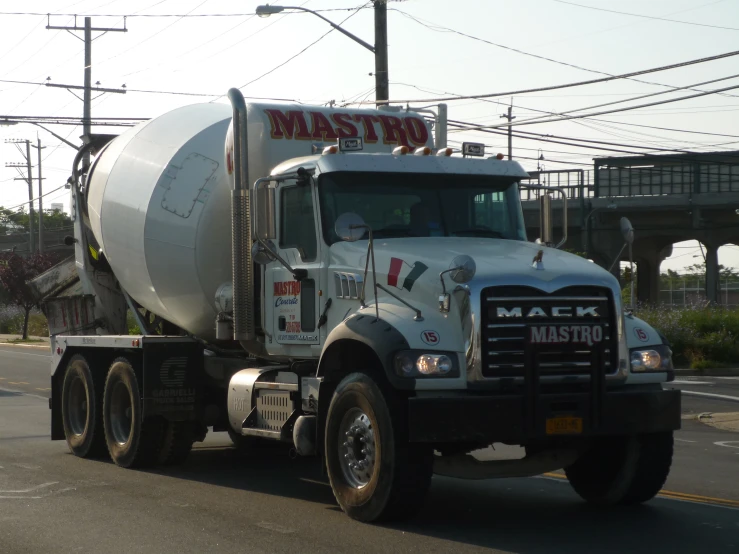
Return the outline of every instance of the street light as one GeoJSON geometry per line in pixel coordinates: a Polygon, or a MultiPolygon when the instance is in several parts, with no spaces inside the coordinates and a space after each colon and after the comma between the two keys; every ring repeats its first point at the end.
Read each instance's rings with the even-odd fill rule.
{"type": "Polygon", "coordinates": [[[297,10],[313,14],[329,24],[335,29],[364,47],[375,55],[376,96],[376,100],[389,100],[389,85],[388,66],[387,45],[386,12],[387,7],[385,2],[377,2],[375,6],[375,16],[376,46],[371,45],[315,11],[299,6],[260,5],[256,9],[256,15],[263,18],[289,10],[297,10]]]}
{"type": "Polygon", "coordinates": [[[295,6],[260,5],[256,9],[256,14],[260,17],[265,18],[271,15],[283,12],[285,10],[297,10],[310,13],[320,18],[328,23],[334,28],[372,52],[375,53],[375,48],[371,45],[361,39],[323,16],[315,11],[303,7],[295,6]]]}

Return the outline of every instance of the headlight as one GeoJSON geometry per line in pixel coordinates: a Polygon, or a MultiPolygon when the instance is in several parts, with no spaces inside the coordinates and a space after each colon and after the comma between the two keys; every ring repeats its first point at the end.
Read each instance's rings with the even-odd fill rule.
{"type": "Polygon", "coordinates": [[[402,377],[455,377],[459,375],[456,362],[456,355],[454,354],[424,352],[420,351],[404,351],[395,355],[394,365],[396,373],[402,377]]]}
{"type": "Polygon", "coordinates": [[[648,347],[633,349],[630,352],[630,359],[631,371],[635,373],[673,371],[672,352],[667,345],[656,345],[648,347]]]}

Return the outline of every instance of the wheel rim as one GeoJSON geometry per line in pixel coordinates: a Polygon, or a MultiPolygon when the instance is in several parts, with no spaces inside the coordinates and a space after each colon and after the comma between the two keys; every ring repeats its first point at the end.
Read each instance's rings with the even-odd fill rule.
{"type": "Polygon", "coordinates": [[[85,431],[87,425],[88,409],[88,400],[87,389],[83,380],[79,377],[75,377],[70,385],[68,399],[68,423],[73,434],[80,437],[85,431]]]}
{"type": "Polygon", "coordinates": [[[126,444],[130,436],[131,431],[132,409],[132,399],[128,388],[124,383],[119,381],[115,385],[111,397],[111,408],[110,413],[111,429],[114,439],[118,444],[122,445],[126,444]]]}
{"type": "Polygon", "coordinates": [[[344,415],[339,430],[339,462],[343,474],[348,484],[355,488],[362,488],[368,484],[374,471],[376,451],[375,435],[370,418],[360,408],[353,408],[344,415]]]}

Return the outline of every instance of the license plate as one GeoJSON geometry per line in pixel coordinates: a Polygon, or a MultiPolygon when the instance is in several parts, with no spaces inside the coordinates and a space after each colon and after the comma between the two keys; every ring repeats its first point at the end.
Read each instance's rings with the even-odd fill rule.
{"type": "Polygon", "coordinates": [[[579,417],[556,417],[546,419],[546,435],[572,434],[581,434],[583,429],[583,420],[579,417]]]}

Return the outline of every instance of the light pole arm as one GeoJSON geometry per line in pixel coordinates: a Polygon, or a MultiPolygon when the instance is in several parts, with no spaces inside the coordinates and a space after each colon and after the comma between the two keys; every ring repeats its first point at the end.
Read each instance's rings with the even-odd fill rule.
{"type": "Polygon", "coordinates": [[[351,33],[315,11],[306,8],[295,6],[284,6],[284,9],[297,10],[310,13],[320,18],[329,24],[335,29],[364,47],[373,53],[375,53],[375,48],[355,35],[351,33]]]}
{"type": "Polygon", "coordinates": [[[46,131],[64,143],[70,146],[76,150],[79,150],[80,146],[73,143],[64,138],[43,126],[39,124],[34,122],[30,122],[30,123],[39,127],[46,131]]]}

